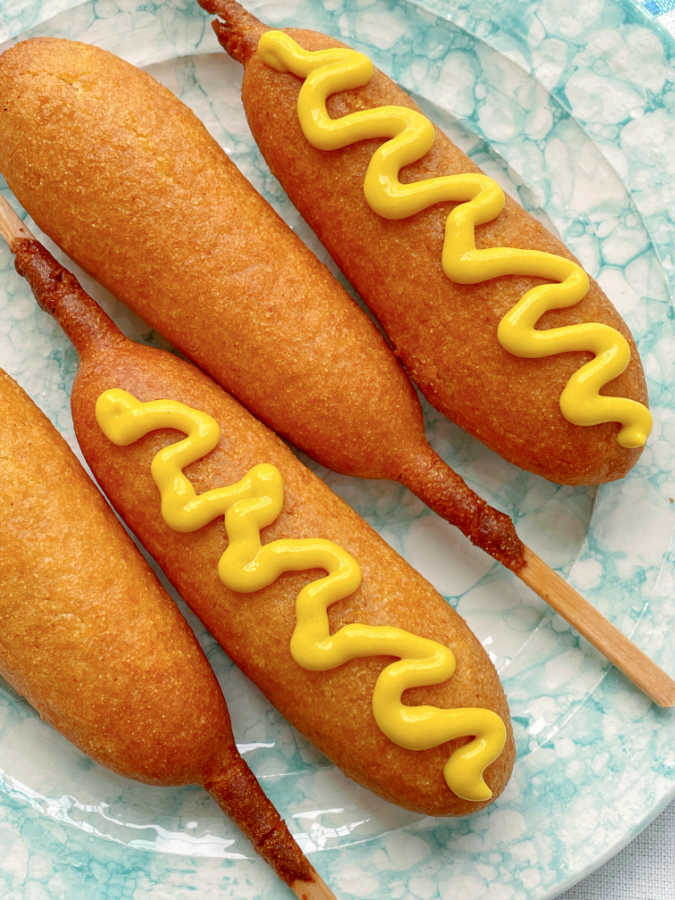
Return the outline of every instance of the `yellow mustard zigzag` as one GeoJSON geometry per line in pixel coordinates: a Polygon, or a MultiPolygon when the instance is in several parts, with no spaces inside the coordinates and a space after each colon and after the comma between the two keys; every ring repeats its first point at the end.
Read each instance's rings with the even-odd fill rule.
{"type": "Polygon", "coordinates": [[[453,752],[443,770],[448,786],[461,798],[477,802],[489,799],[492,793],[483,778],[483,770],[501,754],[505,740],[505,724],[495,712],[480,708],[443,709],[430,706],[404,706],[400,697],[410,687],[438,684],[453,676],[456,658],[448,647],[394,627],[349,624],[330,635],[327,608],[355,591],[361,583],[361,570],[355,559],[339,545],[324,539],[282,539],[261,545],[260,530],[277,519],[283,504],[283,484],[278,468],[269,464],[257,464],[238,483],[197,494],[182,470],[214,449],[219,439],[220,427],[211,416],[176,401],[162,400],[142,403],[126,391],[114,389],[103,392],[96,403],[96,418],[105,435],[116,445],[127,446],[155,429],[174,429],[185,433],[187,437],[160,450],[154,457],[150,469],[161,496],[161,512],[167,524],[178,532],[191,532],[224,515],[228,544],[218,563],[219,578],[232,590],[244,593],[260,590],[274,582],[283,572],[324,568],[329,574],[304,586],[296,598],[296,625],[289,650],[300,667],[317,671],[329,670],[357,657],[394,656],[400,660],[386,666],[377,679],[371,703],[378,727],[395,743],[410,750],[424,750],[461,736],[475,735],[475,739],[453,752]]]}
{"type": "Polygon", "coordinates": [[[364,190],[367,203],[378,214],[391,220],[409,217],[436,203],[451,201],[459,203],[448,216],[441,262],[448,279],[463,284],[473,284],[506,275],[520,275],[554,279],[558,283],[539,285],[526,292],[498,325],[498,340],[506,350],[519,357],[537,358],[570,351],[590,351],[596,355],[570,378],[559,400],[562,415],[574,424],[585,426],[614,421],[623,424],[616,438],[622,447],[642,447],[652,427],[649,409],[632,399],[598,395],[601,388],[624,371],[630,360],[630,348],[624,336],[606,324],[588,323],[539,331],[534,326],[546,311],[575,305],[587,294],[589,283],[587,275],[574,261],[541,251],[501,247],[476,249],[475,227],[497,218],[506,201],[499,185],[484,174],[468,173],[400,183],[399,169],[420,159],[432,147],[435,128],[424,115],[407,107],[387,106],[355,112],[332,120],[325,107],[328,95],[366,85],[373,75],[373,63],[362,54],[344,47],[308,52],[282,31],[267,31],[259,40],[258,53],[269,67],[306,79],[298,97],[298,112],[302,131],[310,144],[321,150],[337,150],[364,139],[391,138],[374,152],[365,177],[364,190]]]}

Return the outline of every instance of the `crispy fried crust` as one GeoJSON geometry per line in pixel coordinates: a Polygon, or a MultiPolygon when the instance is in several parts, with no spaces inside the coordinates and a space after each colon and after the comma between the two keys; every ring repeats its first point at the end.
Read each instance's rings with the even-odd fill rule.
{"type": "Polygon", "coordinates": [[[262,533],[265,543],[279,537],[323,537],[337,542],[355,556],[363,571],[363,585],[355,594],[330,608],[331,631],[350,621],[397,626],[449,645],[457,657],[457,673],[442,685],[406,692],[405,702],[453,706],[486,706],[498,712],[507,723],[508,739],[504,754],[488,769],[486,779],[497,796],[507,782],[515,757],[507,705],[496,673],[484,650],[460,617],[424,579],[407,565],[362,519],[295,458],[285,445],[200,371],[170,354],[134,344],[117,342],[85,353],[73,393],[73,414],[79,443],[99,482],[116,507],[190,605],[238,665],[294,725],[354,779],[396,803],[434,815],[463,815],[481,807],[453,796],[443,779],[442,769],[455,742],[424,752],[407,751],[391,742],[377,729],[370,703],[375,681],[385,662],[383,658],[359,659],[327,672],[304,671],[291,658],[289,645],[295,622],[295,599],[302,586],[320,573],[285,574],[267,588],[246,596],[232,592],[219,581],[216,564],[227,543],[222,519],[188,535],[175,532],[164,523],[150,465],[155,452],[178,439],[175,432],[155,432],[127,447],[116,447],[107,440],[94,419],[95,400],[105,388],[121,387],[144,401],[168,397],[210,413],[221,425],[221,442],[213,452],[189,467],[188,473],[198,493],[238,481],[255,463],[269,462],[281,469],[285,490],[284,508],[278,519],[262,533]]]}
{"type": "Polygon", "coordinates": [[[0,530],[0,673],[59,731],[95,760],[125,776],[161,785],[201,783],[237,822],[259,852],[287,883],[314,880],[314,871],[236,749],[226,705],[214,674],[188,625],[59,434],[13,380],[0,369],[0,530]]]}
{"type": "Polygon", "coordinates": [[[88,755],[125,776],[160,784],[199,783],[213,772],[233,742],[226,706],[215,678],[192,632],[60,435],[12,379],[0,370],[0,596],[0,672],[49,722],[88,755]]]}
{"type": "Polygon", "coordinates": [[[37,222],[67,253],[238,396],[246,406],[300,446],[344,472],[356,471],[353,460],[365,460],[370,469],[359,474],[385,477],[398,474],[382,456],[393,457],[408,437],[400,422],[420,441],[421,415],[414,393],[382,338],[364,313],[244,178],[187,107],[154,79],[122,60],[93,46],[53,39],[35,39],[14,46],[0,57],[0,168],[16,196],[37,222]]]}
{"type": "MultiPolygon", "coordinates": [[[[499,345],[496,335],[499,320],[538,279],[509,276],[476,285],[458,285],[448,280],[440,267],[445,221],[452,204],[440,204],[403,221],[387,221],[368,208],[363,195],[363,179],[372,154],[381,141],[363,141],[342,150],[326,152],[313,148],[301,133],[296,108],[301,80],[267,67],[256,54],[240,53],[246,61],[242,97],[252,132],[273,173],[349,279],[378,318],[409,373],[432,404],[501,455],[521,467],[560,483],[599,483],[624,476],[642,452],[626,449],[617,444],[618,423],[579,428],[563,418],[558,401],[568,378],[593,355],[579,351],[536,360],[514,357],[499,345]]],[[[645,381],[639,357],[627,326],[594,281],[588,294],[575,308],[545,313],[537,327],[545,328],[590,321],[604,322],[621,332],[631,344],[632,358],[627,370],[603,389],[603,393],[647,402],[645,381]]],[[[477,227],[477,247],[510,246],[543,250],[573,259],[572,253],[509,196],[504,210],[494,222],[477,227]]],[[[357,110],[390,104],[417,108],[409,96],[379,70],[367,86],[329,98],[328,111],[335,118],[357,110]]],[[[403,170],[402,181],[480,170],[437,129],[435,143],[426,157],[403,170]]],[[[215,29],[224,46],[249,47],[241,35],[260,30],[236,10],[236,4],[223,3],[228,21],[215,29]]],[[[329,37],[310,31],[287,29],[301,45],[310,50],[343,45],[329,37]]]]}

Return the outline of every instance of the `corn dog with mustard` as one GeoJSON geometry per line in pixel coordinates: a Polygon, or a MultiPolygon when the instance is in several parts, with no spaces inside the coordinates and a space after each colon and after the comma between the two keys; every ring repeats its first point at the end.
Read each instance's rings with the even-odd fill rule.
{"type": "Polygon", "coordinates": [[[3,537],[0,543],[0,673],[53,726],[97,762],[129,778],[160,785],[200,784],[206,788],[251,840],[256,849],[298,896],[317,899],[333,897],[302,853],[237,750],[226,705],[216,679],[191,630],[60,435],[18,385],[0,369],[0,522],[3,537]]]}
{"type": "Polygon", "coordinates": [[[651,427],[643,372],[631,334],[612,304],[559,240],[522,209],[425,118],[408,95],[361,55],[325,35],[299,30],[271,32],[233,0],[199,0],[204,8],[225,18],[214,22],[215,33],[228,53],[245,65],[242,98],[251,130],[273,173],[379,320],[415,383],[434,406],[512,463],[562,484],[598,483],[622,477],[637,460],[651,427]]]}
{"type": "Polygon", "coordinates": [[[28,279],[39,303],[59,321],[82,357],[72,394],[73,419],[80,446],[101,487],[186,600],[233,659],[280,711],[351,777],[392,801],[432,815],[461,815],[482,808],[502,791],[513,765],[514,749],[507,705],[495,669],[475,636],[442,597],[294,456],[278,438],[197,368],[169,353],[138,345],[126,339],[79,285],[35,240],[16,247],[16,269],[28,279]]]}

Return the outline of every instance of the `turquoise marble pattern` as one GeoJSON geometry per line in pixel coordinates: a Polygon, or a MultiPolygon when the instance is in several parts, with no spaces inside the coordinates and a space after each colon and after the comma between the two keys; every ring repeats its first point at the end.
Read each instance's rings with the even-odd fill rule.
{"type": "MultiPolygon", "coordinates": [[[[567,0],[323,0],[250,0],[249,7],[272,25],[302,25],[331,33],[363,50],[414,94],[424,108],[482,167],[563,238],[616,303],[635,335],[646,369],[656,428],[639,463],[624,481],[594,490],[556,486],[507,464],[426,406],[429,439],[482,495],[512,515],[524,540],[661,664],[673,672],[675,408],[672,400],[675,171],[673,41],[642,9],[626,0],[587,0],[572,12],[567,0]]],[[[278,715],[187,612],[224,688],[240,748],[323,877],[341,898],[384,898],[530,900],[551,897],[615,853],[668,802],[674,793],[674,713],[657,709],[517,580],[467,543],[401,487],[342,477],[311,465],[456,606],[483,642],[500,672],[510,703],[519,751],[514,776],[502,797],[486,811],[463,820],[432,820],[395,808],[348,781],[278,715]]],[[[0,682],[0,896],[20,898],[246,898],[291,896],[206,794],[195,788],[163,789],[129,782],[94,765],[45,724],[4,682],[0,682]]],[[[266,168],[249,133],[239,100],[240,70],[221,50],[195,0],[5,0],[0,11],[0,43],[41,34],[94,42],[144,67],[190,105],[251,181],[322,258],[326,256],[266,168]]],[[[74,446],[67,395],[78,361],[56,324],[38,310],[4,246],[0,248],[0,363],[24,386],[74,446]]],[[[161,342],[146,325],[70,264],[123,328],[137,339],[161,342]]],[[[668,14],[669,0],[645,0],[647,12],[668,14]]]]}

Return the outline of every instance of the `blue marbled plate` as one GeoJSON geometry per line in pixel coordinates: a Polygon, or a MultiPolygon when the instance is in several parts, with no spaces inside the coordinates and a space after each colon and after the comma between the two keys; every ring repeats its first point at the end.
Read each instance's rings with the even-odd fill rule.
{"type": "MultiPolygon", "coordinates": [[[[624,481],[595,490],[561,488],[515,469],[426,407],[431,442],[477,490],[516,519],[521,536],[656,660],[671,670],[675,596],[671,548],[675,421],[672,398],[674,339],[668,287],[675,278],[672,212],[675,196],[671,41],[626,0],[589,0],[571,14],[566,0],[387,2],[383,0],[251,0],[248,6],[272,24],[316,27],[356,45],[397,78],[473,158],[561,236],[611,296],[636,336],[648,377],[656,428],[639,463],[624,481]]],[[[466,542],[404,490],[389,484],[358,481],[320,470],[321,475],[457,607],[488,649],[503,678],[513,716],[519,752],[513,779],[502,797],[488,810],[465,820],[430,820],[399,810],[347,781],[276,713],[236,669],[193,617],[189,617],[224,687],[241,750],[320,872],[341,898],[548,898],[595,867],[631,838],[673,795],[674,714],[657,709],[521,584],[466,542]]],[[[199,789],[162,789],[136,784],[104,771],[72,748],[3,683],[0,692],[0,895],[31,898],[153,897],[287,897],[288,893],[199,789]]],[[[193,108],[243,171],[322,257],[326,257],[268,172],[252,141],[238,100],[240,69],[221,52],[195,0],[155,3],[138,0],[8,0],[0,11],[0,42],[30,35],[55,35],[93,42],[145,67],[193,108]]],[[[38,310],[3,245],[0,249],[0,363],[25,387],[73,444],[67,393],[77,364],[74,352],[55,324],[38,310]]],[[[157,340],[147,327],[84,276],[84,283],[128,333],[140,339],[157,340]]]]}

